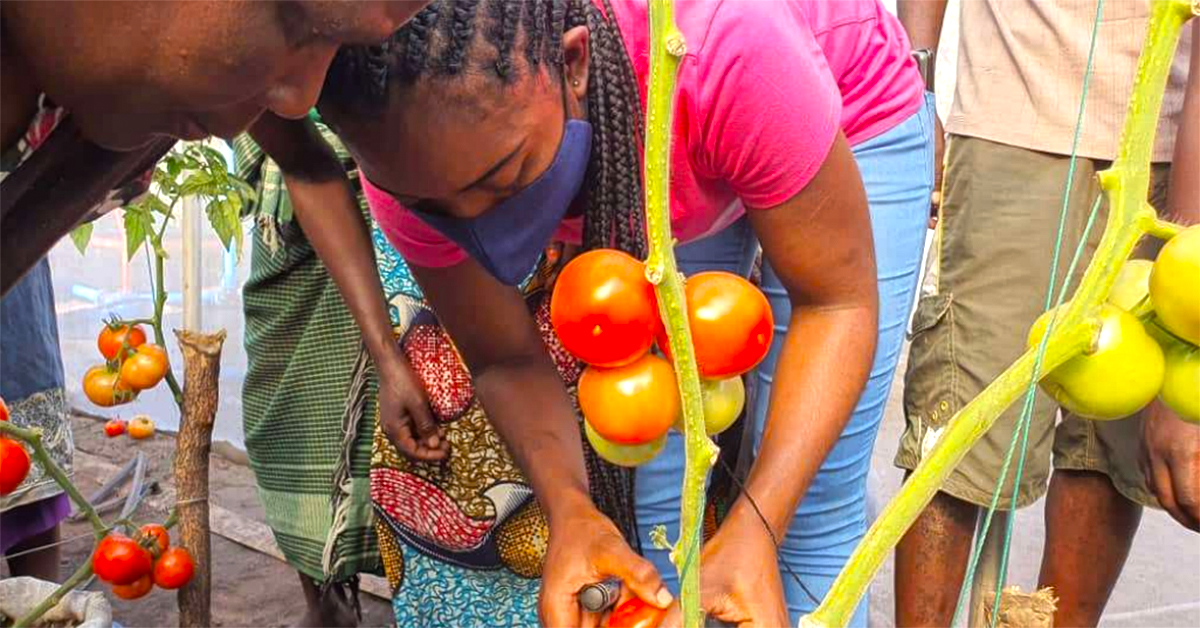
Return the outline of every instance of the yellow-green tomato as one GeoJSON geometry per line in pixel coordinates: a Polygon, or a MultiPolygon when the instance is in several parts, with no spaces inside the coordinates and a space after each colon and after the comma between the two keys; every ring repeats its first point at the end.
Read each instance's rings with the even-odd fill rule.
{"type": "Polygon", "coordinates": [[[728,429],[737,419],[741,414],[745,405],[745,388],[741,375],[718,380],[702,380],[702,394],[705,417],[706,432],[708,436],[714,436],[728,429]]]}
{"type": "Polygon", "coordinates": [[[636,467],[654,458],[665,446],[667,437],[665,433],[659,437],[644,444],[632,445],[619,444],[605,439],[596,432],[588,422],[584,421],[586,437],[593,448],[601,458],[613,464],[628,467],[636,467]]]}
{"type": "Polygon", "coordinates": [[[1200,345],[1200,224],[1183,230],[1165,244],[1154,264],[1150,278],[1149,291],[1156,314],[1167,330],[1194,345],[1200,345]]]}
{"type": "Polygon", "coordinates": [[[1159,395],[1160,399],[1182,419],[1191,423],[1200,423],[1200,348],[1177,341],[1172,341],[1170,345],[1164,347],[1165,369],[1163,385],[1159,395]]]}
{"type": "Polygon", "coordinates": [[[1149,294],[1149,283],[1153,265],[1153,261],[1137,259],[1127,261],[1119,271],[1107,300],[1111,304],[1127,312],[1132,312],[1149,294]]]}
{"type": "MultiPolygon", "coordinates": [[[[1126,417],[1140,410],[1157,395],[1163,383],[1164,363],[1162,350],[1136,317],[1111,305],[1103,305],[1100,314],[1102,327],[1090,351],[1071,359],[1043,377],[1040,384],[1062,407],[1078,416],[1098,420],[1112,420],[1126,417]]],[[[1029,347],[1037,347],[1053,310],[1039,317],[1030,331],[1029,347]]]]}
{"type": "MultiPolygon", "coordinates": [[[[745,405],[745,389],[742,375],[716,380],[701,379],[702,400],[705,420],[706,432],[707,436],[714,436],[728,429],[740,417],[745,405]]],[[[684,419],[682,409],[673,427],[680,432],[684,432],[684,419]]]]}

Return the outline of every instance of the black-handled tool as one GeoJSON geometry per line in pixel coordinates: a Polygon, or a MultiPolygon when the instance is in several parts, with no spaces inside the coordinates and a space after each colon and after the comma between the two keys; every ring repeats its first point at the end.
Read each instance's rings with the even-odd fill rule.
{"type": "MultiPolygon", "coordinates": [[[[621,581],[615,578],[611,578],[600,582],[586,585],[576,594],[581,606],[589,612],[600,613],[608,610],[615,606],[620,597],[621,581]]],[[[732,628],[734,625],[712,616],[705,616],[705,628],[732,628]]]]}
{"type": "Polygon", "coordinates": [[[585,610],[595,613],[601,613],[615,606],[620,597],[621,581],[615,577],[599,582],[586,585],[576,594],[580,604],[585,610]]]}

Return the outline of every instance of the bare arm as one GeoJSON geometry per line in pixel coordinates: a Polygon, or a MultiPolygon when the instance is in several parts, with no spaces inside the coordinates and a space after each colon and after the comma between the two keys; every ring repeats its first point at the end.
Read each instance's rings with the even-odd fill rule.
{"type": "Polygon", "coordinates": [[[413,267],[413,273],[445,329],[450,334],[473,376],[476,391],[497,431],[529,481],[550,525],[550,542],[544,570],[540,609],[543,626],[589,625],[597,618],[581,616],[574,594],[585,585],[612,576],[620,577],[640,598],[664,607],[671,601],[652,565],[627,547],[619,532],[591,503],[579,429],[572,404],[520,292],[495,280],[476,262],[469,259],[457,265],[441,269],[413,267]]]}
{"type": "Polygon", "coordinates": [[[775,208],[747,213],[765,254],[788,293],[793,310],[775,374],[762,444],[743,491],[703,553],[702,593],[706,610],[724,621],[741,625],[789,625],[778,569],[775,542],[783,539],[799,502],[848,421],[868,377],[876,344],[878,303],[874,255],[867,204],[857,167],[845,138],[839,135],[820,171],[804,190],[775,208]],[[755,510],[755,504],[765,520],[766,529],[755,510]]]}
{"type": "Polygon", "coordinates": [[[930,49],[936,53],[940,39],[944,16],[948,0],[897,0],[897,15],[907,34],[913,49],[930,49]]]}
{"type": "Polygon", "coordinates": [[[446,456],[447,444],[440,436],[420,388],[395,340],[373,252],[373,247],[367,227],[341,164],[312,122],[307,120],[285,120],[267,113],[250,131],[253,139],[281,166],[296,217],[317,254],[326,265],[362,334],[363,340],[379,374],[380,388],[379,399],[381,422],[387,435],[402,453],[421,459],[436,460],[446,456]]]}

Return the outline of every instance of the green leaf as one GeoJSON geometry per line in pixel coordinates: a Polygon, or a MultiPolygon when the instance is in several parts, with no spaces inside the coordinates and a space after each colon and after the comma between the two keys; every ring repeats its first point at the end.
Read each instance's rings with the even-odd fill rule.
{"type": "Polygon", "coordinates": [[[81,254],[85,254],[92,235],[94,226],[92,222],[87,222],[74,229],[71,233],[71,238],[76,248],[81,254]]]}
{"type": "Polygon", "coordinates": [[[240,259],[243,236],[239,215],[240,205],[225,199],[214,199],[206,206],[206,213],[210,223],[226,251],[233,250],[235,245],[237,254],[240,259]]]}
{"type": "Polygon", "coordinates": [[[138,203],[125,208],[124,215],[124,226],[126,241],[126,252],[128,260],[132,260],[147,237],[152,227],[149,211],[138,203]]]}

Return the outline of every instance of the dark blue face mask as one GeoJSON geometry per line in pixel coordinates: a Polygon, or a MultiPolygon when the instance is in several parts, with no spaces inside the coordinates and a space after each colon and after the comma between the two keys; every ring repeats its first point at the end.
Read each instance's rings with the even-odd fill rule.
{"type": "Polygon", "coordinates": [[[507,285],[516,286],[528,276],[582,186],[590,157],[592,127],[586,120],[568,119],[560,145],[552,164],[534,182],[513,196],[475,218],[460,218],[409,209],[424,222],[457,244],[499,281],[507,285]]]}

